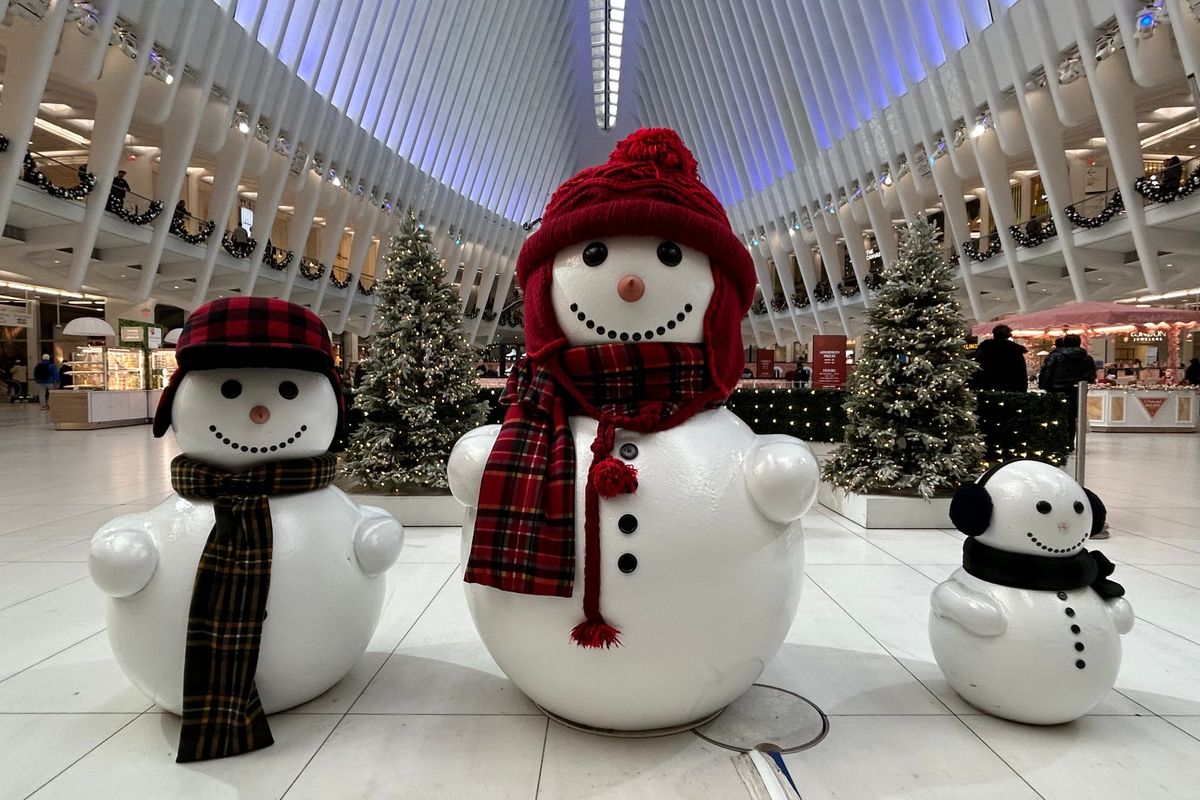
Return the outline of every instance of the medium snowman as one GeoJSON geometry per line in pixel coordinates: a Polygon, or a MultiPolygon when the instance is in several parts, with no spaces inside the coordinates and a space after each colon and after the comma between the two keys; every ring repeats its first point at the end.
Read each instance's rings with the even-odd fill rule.
{"type": "Polygon", "coordinates": [[[271,744],[265,715],[304,703],[338,683],[362,656],[380,616],[385,590],[384,572],[395,562],[403,543],[402,527],[384,510],[358,505],[332,484],[344,413],[342,396],[326,326],[309,310],[274,298],[241,297],[214,301],[198,308],[188,319],[176,345],[179,368],[162,397],[154,423],[156,437],[172,427],[182,454],[170,464],[174,494],[149,512],[120,517],[103,526],[92,540],[88,565],[94,582],[110,597],[107,616],[110,641],[119,664],[131,681],[163,708],[183,718],[178,760],[187,761],[231,755],[271,744]]]}
{"type": "Polygon", "coordinates": [[[1057,724],[1077,719],[1095,708],[1113,688],[1121,660],[1120,636],[1130,631],[1135,617],[1120,585],[1109,579],[1114,566],[1103,554],[1083,548],[1089,537],[1104,527],[1105,509],[1099,498],[1056,467],[1023,458],[1000,465],[957,492],[951,504],[951,520],[966,536],[962,566],[932,592],[929,628],[933,655],[953,688],[971,705],[994,716],[1031,724],[1057,724]]]}
{"type": "Polygon", "coordinates": [[[779,647],[797,610],[803,571],[802,517],[818,490],[818,465],[805,443],[787,436],[759,436],[722,405],[741,375],[744,357],[739,326],[756,286],[753,264],[715,197],[698,179],[696,162],[673,130],[641,130],[619,143],[606,164],[586,169],[560,186],[518,258],[517,275],[525,295],[526,357],[513,371],[503,400],[509,405],[503,425],[478,428],[457,442],[449,462],[450,490],[468,508],[464,528],[465,582],[470,611],[485,646],[511,680],[549,714],[576,725],[614,731],[647,731],[692,726],[716,714],[750,686],[779,647]]]}

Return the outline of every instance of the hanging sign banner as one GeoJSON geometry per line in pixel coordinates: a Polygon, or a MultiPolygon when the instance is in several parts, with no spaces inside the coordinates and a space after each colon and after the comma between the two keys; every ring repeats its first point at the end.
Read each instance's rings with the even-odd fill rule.
{"type": "Polygon", "coordinates": [[[28,328],[31,323],[31,315],[24,310],[13,307],[0,307],[0,327],[7,326],[28,328]]]}
{"type": "Polygon", "coordinates": [[[845,384],[847,371],[846,358],[846,349],[847,337],[843,335],[813,335],[812,382],[813,388],[842,388],[845,384]]]}

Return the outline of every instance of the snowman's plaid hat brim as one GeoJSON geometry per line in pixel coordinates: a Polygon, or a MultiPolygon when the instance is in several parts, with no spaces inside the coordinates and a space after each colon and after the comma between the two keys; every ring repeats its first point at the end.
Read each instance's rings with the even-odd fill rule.
{"type": "Polygon", "coordinates": [[[334,386],[339,408],[338,442],[344,438],[344,401],[340,378],[335,368],[332,344],[328,330],[319,317],[309,309],[278,298],[237,297],[214,300],[197,308],[186,320],[176,345],[177,370],[160,398],[153,424],[153,436],[162,437],[171,426],[171,409],[175,392],[184,375],[191,370],[257,367],[297,369],[325,374],[334,386]]]}

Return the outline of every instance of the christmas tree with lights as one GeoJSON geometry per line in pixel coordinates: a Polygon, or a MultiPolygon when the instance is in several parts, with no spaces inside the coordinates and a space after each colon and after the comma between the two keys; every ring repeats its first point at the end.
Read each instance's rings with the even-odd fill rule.
{"type": "Polygon", "coordinates": [[[975,403],[968,382],[976,367],[964,351],[965,326],[952,282],[952,268],[939,254],[935,227],[923,219],[909,222],[898,261],[883,272],[883,284],[869,313],[870,328],[863,338],[863,354],[847,384],[845,440],[824,467],[824,478],[848,492],[919,495],[926,498],[955,489],[978,472],[985,446],[976,428],[975,403]]]}
{"type": "Polygon", "coordinates": [[[411,217],[391,240],[384,261],[384,272],[377,282],[379,325],[369,341],[369,354],[362,362],[362,377],[355,394],[355,406],[363,415],[340,462],[344,474],[369,489],[396,493],[447,488],[446,467],[450,450],[461,435],[482,423],[486,407],[478,401],[475,368],[478,357],[465,336],[457,300],[424,228],[411,217]]]}

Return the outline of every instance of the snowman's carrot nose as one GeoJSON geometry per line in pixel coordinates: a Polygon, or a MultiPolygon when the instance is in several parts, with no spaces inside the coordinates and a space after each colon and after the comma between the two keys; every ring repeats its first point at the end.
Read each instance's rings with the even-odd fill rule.
{"type": "Polygon", "coordinates": [[[249,415],[250,420],[256,424],[263,424],[269,421],[270,417],[270,413],[267,407],[260,405],[256,405],[250,410],[249,415]]]}
{"type": "Polygon", "coordinates": [[[617,283],[617,294],[624,300],[628,302],[635,302],[641,299],[645,292],[645,286],[644,282],[639,276],[628,274],[619,279],[617,283]]]}

